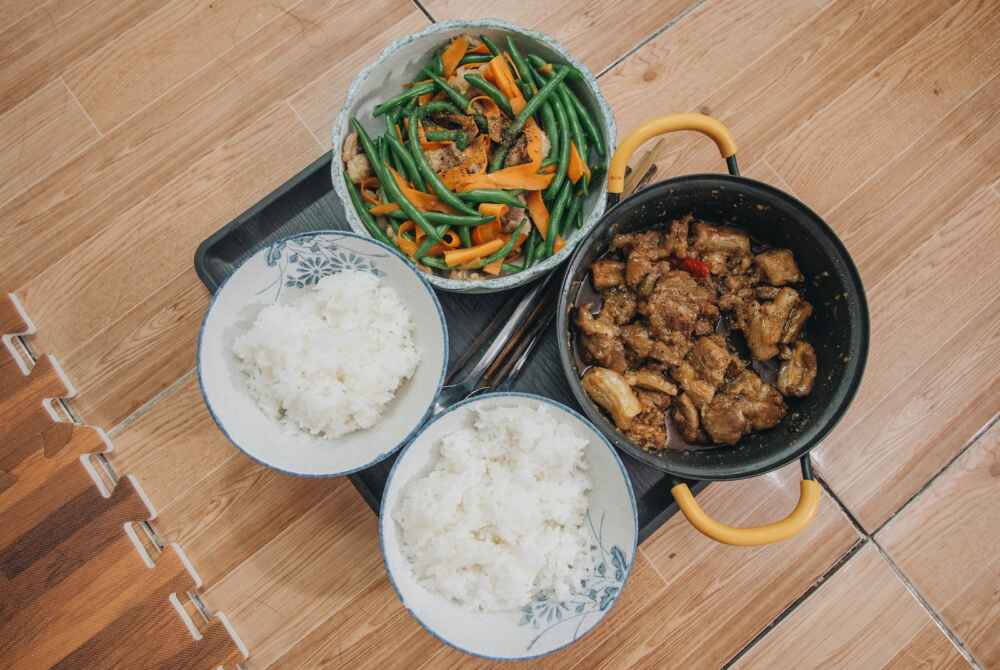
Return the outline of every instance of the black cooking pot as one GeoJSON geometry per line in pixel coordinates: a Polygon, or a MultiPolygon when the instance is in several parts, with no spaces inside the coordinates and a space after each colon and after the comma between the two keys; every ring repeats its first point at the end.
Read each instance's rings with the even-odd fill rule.
{"type": "Polygon", "coordinates": [[[722,543],[745,545],[765,544],[790,537],[806,526],[819,506],[820,486],[813,480],[808,452],[826,436],[845,413],[861,381],[868,351],[869,321],[864,289],[853,261],[831,228],[814,212],[797,199],[769,185],[739,176],[734,143],[727,129],[716,120],[701,114],[680,114],[654,119],[623,140],[610,163],[608,183],[608,211],[586,239],[582,240],[569,263],[560,295],[557,330],[563,367],[572,390],[590,419],[617,447],[636,459],[675,477],[672,491],[682,511],[698,530],[722,543]],[[760,243],[791,249],[807,282],[800,291],[815,309],[807,324],[807,336],[817,353],[818,373],[812,394],[804,398],[788,398],[789,414],[776,428],[749,435],[735,445],[710,448],[670,448],[657,452],[646,451],[630,441],[581,388],[580,379],[586,365],[578,354],[572,316],[578,305],[593,301],[595,294],[589,280],[590,263],[605,253],[612,235],[663,225],[691,213],[698,219],[742,228],[760,243]],[[732,528],[710,518],[702,511],[681,479],[724,480],[753,477],[776,469],[795,459],[801,459],[803,476],[801,495],[796,509],[783,521],[755,528],[732,528]],[[620,202],[626,165],[634,151],[651,137],[678,130],[696,130],[714,139],[727,163],[730,174],[703,174],[678,177],[655,184],[620,202]]]}

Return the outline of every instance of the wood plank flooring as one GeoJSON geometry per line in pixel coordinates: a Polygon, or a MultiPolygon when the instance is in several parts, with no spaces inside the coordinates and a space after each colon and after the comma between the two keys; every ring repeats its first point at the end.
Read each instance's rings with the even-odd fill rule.
{"type": "MultiPolygon", "coordinates": [[[[613,615],[590,638],[536,665],[569,668],[721,667],[963,667],[1000,665],[996,500],[998,428],[985,429],[1000,413],[1000,260],[1000,13],[995,0],[676,0],[621,3],[413,0],[163,0],[0,0],[0,292],[16,292],[36,329],[25,341],[39,359],[32,377],[0,350],[0,520],[4,566],[47,546],[43,537],[22,539],[74,496],[91,496],[50,547],[13,578],[0,576],[0,589],[26,602],[53,573],[55,552],[76,552],[75,571],[44,596],[52,623],[36,610],[15,616],[38,649],[3,657],[4,643],[28,640],[0,622],[0,654],[4,667],[212,667],[241,660],[221,622],[193,618],[204,639],[195,640],[166,596],[191,587],[171,546],[148,571],[123,533],[74,531],[140,514],[124,478],[110,500],[96,495],[77,456],[106,448],[103,434],[45,409],[41,399],[70,393],[45,355],[53,354],[79,394],[68,402],[76,418],[110,432],[112,468],[137,480],[158,515],[149,524],[162,543],[180,543],[202,579],[205,606],[226,613],[251,654],[244,668],[427,668],[489,665],[446,648],[416,625],[392,593],[379,558],[374,516],[346,480],[297,479],[269,471],[233,450],[206,413],[193,375],[195,338],[208,298],[190,265],[197,244],[328,149],[332,121],[354,74],[393,40],[440,20],[496,16],[553,35],[598,74],[622,135],[656,114],[700,109],[731,126],[746,174],[792,192],[827,219],[855,258],[866,285],[872,318],[872,352],[858,400],[813,458],[827,488],[819,516],[805,536],[771,548],[751,550],[714,546],[675,517],[641,548],[632,579],[613,615]],[[68,613],[99,598],[109,603],[82,624],[68,613]],[[140,627],[114,627],[127,611],[142,612],[140,627]],[[113,645],[108,635],[136,641],[113,645]]],[[[732,523],[754,523],[783,515],[797,492],[795,467],[754,480],[712,485],[700,499],[709,510],[732,523]]],[[[658,164],[658,176],[723,169],[713,146],[700,137],[677,135],[658,164]]],[[[0,299],[0,335],[25,331],[26,323],[0,299]]]]}

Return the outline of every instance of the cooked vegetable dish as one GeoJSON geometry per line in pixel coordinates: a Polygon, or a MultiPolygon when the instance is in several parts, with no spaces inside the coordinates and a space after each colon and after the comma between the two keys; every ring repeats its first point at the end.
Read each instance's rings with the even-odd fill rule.
{"type": "Polygon", "coordinates": [[[549,63],[534,54],[522,54],[509,35],[503,50],[486,36],[460,35],[431,56],[419,79],[405,84],[402,92],[374,107],[373,114],[385,120],[386,132],[373,139],[356,118],[351,121],[352,130],[341,147],[348,191],[357,214],[372,236],[401,250],[423,270],[455,279],[474,279],[520,272],[554,254],[583,222],[583,201],[605,164],[606,150],[600,129],[568,82],[583,77],[574,67],[549,63]]]}
{"type": "Polygon", "coordinates": [[[636,444],[650,451],[701,444],[734,444],[749,433],[775,427],[788,413],[785,397],[803,397],[811,393],[817,371],[816,352],[804,336],[804,327],[813,309],[796,288],[805,279],[788,249],[755,249],[748,234],[740,229],[708,224],[690,216],[670,222],[669,227],[613,236],[608,254],[591,264],[591,283],[603,300],[596,314],[592,303],[580,306],[575,317],[581,349],[591,364],[580,381],[590,398],[608,412],[618,428],[636,444]],[[669,445],[668,414],[686,444],[669,445]]]}

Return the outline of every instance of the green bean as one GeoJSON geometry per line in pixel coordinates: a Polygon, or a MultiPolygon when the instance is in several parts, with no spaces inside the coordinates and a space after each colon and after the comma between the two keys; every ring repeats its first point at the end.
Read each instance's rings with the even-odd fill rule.
{"type": "Polygon", "coordinates": [[[499,49],[495,43],[491,39],[485,35],[480,35],[479,39],[486,45],[492,56],[499,56],[501,53],[499,49]]]}
{"type": "Polygon", "coordinates": [[[425,105],[418,108],[419,113],[422,118],[432,114],[441,113],[456,114],[456,115],[465,113],[449,101],[438,100],[429,102],[425,105]]]}
{"type": "Polygon", "coordinates": [[[528,240],[524,258],[524,267],[526,268],[531,266],[534,262],[540,238],[537,229],[533,228],[528,240]]]}
{"type": "MultiPolygon", "coordinates": [[[[416,252],[415,255],[416,258],[421,258],[425,256],[436,242],[431,237],[427,236],[416,252]]],[[[438,234],[443,238],[448,231],[448,226],[441,226],[437,228],[438,234]]]]}
{"type": "MultiPolygon", "coordinates": [[[[549,63],[535,54],[529,54],[526,59],[537,68],[540,68],[550,64],[549,63]]],[[[577,68],[566,65],[559,67],[564,67],[571,70],[569,75],[576,79],[580,80],[584,79],[583,75],[577,68]]],[[[544,75],[548,77],[552,75],[544,75]]]]}
{"type": "Polygon", "coordinates": [[[380,229],[372,216],[365,207],[356,186],[345,174],[345,180],[351,201],[360,219],[373,238],[395,247],[382,230],[380,229]]]}
{"type": "Polygon", "coordinates": [[[511,251],[516,243],[523,234],[515,234],[496,252],[482,259],[475,261],[470,265],[466,266],[466,269],[480,269],[498,260],[506,257],[511,251]]]}
{"type": "MultiPolygon", "coordinates": [[[[425,217],[431,224],[443,224],[452,227],[473,227],[494,221],[495,217],[489,216],[472,216],[448,214],[437,212],[428,211],[423,213],[425,217]]],[[[409,217],[401,210],[395,210],[385,215],[396,220],[405,220],[409,217]]]]}
{"type": "Polygon", "coordinates": [[[425,131],[425,136],[428,141],[437,141],[454,142],[459,149],[465,149],[468,145],[468,138],[464,130],[439,130],[437,131],[425,131]]]}
{"type": "MultiPolygon", "coordinates": [[[[398,204],[408,217],[428,235],[439,241],[443,241],[435,229],[422,214],[405,196],[396,181],[387,169],[370,138],[362,125],[354,118],[351,122],[352,127],[358,135],[358,139],[374,170],[379,181],[382,185],[390,199],[398,204]]],[[[411,124],[415,122],[411,120],[411,124]]]]}
{"type": "Polygon", "coordinates": [[[514,114],[509,102],[502,92],[491,83],[487,81],[480,76],[472,74],[466,74],[464,77],[467,82],[481,91],[495,102],[501,110],[509,116],[513,118],[514,114]]]}
{"type": "Polygon", "coordinates": [[[520,190],[509,191],[497,189],[478,189],[457,194],[459,198],[465,201],[477,203],[498,203],[517,208],[523,208],[527,205],[515,196],[520,194],[520,190]]]}
{"type": "Polygon", "coordinates": [[[447,271],[453,269],[442,260],[427,256],[419,257],[419,262],[429,267],[447,271]]]}
{"type": "Polygon", "coordinates": [[[565,217],[567,225],[563,228],[566,230],[577,227],[578,221],[578,215],[582,208],[583,196],[575,195],[571,200],[565,217]]]}
{"type": "Polygon", "coordinates": [[[435,74],[443,74],[444,70],[442,55],[440,50],[435,53],[430,66],[429,66],[435,74]]]}
{"type": "Polygon", "coordinates": [[[585,197],[579,197],[580,205],[577,209],[576,214],[576,220],[574,224],[577,229],[582,229],[584,222],[584,203],[585,197]]]}
{"type": "Polygon", "coordinates": [[[555,205],[550,216],[545,244],[544,256],[547,257],[551,256],[554,250],[554,243],[559,234],[561,220],[569,199],[570,187],[570,181],[565,181],[556,199],[555,205]]]}
{"type": "Polygon", "coordinates": [[[408,125],[409,145],[418,169],[424,177],[427,183],[439,198],[446,204],[461,212],[471,215],[478,215],[478,211],[470,207],[461,200],[442,183],[437,175],[427,162],[420,144],[418,132],[419,119],[416,114],[410,114],[408,125]]]}
{"type": "MultiPolygon", "coordinates": [[[[585,138],[575,109],[569,99],[568,91],[564,85],[559,90],[560,99],[567,114],[573,143],[582,162],[585,164],[589,164],[589,148],[585,138]]],[[[585,190],[589,188],[589,179],[585,173],[582,178],[582,185],[585,190]]]]}
{"type": "MultiPolygon", "coordinates": [[[[566,90],[570,104],[574,107],[578,118],[585,132],[593,142],[594,148],[598,155],[603,159],[606,155],[606,150],[602,135],[590,113],[577,96],[568,85],[564,85],[566,90]]],[[[552,75],[544,75],[535,70],[536,79],[546,78],[552,75]]],[[[537,59],[542,64],[546,63],[536,56],[529,56],[529,59],[537,59]]]]}
{"type": "Polygon", "coordinates": [[[552,96],[569,72],[569,68],[562,68],[539,90],[538,94],[531,99],[517,115],[506,131],[505,141],[495,150],[489,168],[491,172],[502,166],[507,154],[517,137],[522,131],[527,121],[540,107],[543,102],[552,96]]]}
{"type": "Polygon", "coordinates": [[[472,64],[489,62],[494,56],[491,54],[466,54],[460,61],[460,65],[472,64]]]}
{"type": "Polygon", "coordinates": [[[514,274],[523,270],[524,269],[522,266],[508,263],[502,263],[502,272],[509,274],[514,274]]]}
{"type": "Polygon", "coordinates": [[[510,35],[507,35],[506,42],[513,62],[517,71],[518,78],[529,84],[533,80],[530,74],[530,68],[510,35]]]}
{"type": "Polygon", "coordinates": [[[435,84],[431,83],[427,83],[414,86],[408,90],[401,94],[376,106],[373,111],[373,116],[380,116],[400,105],[415,99],[420,96],[435,91],[435,84]]]}
{"type": "Polygon", "coordinates": [[[478,129],[482,133],[486,134],[489,132],[489,128],[488,121],[484,115],[476,112],[473,116],[478,129]]]}
{"type": "Polygon", "coordinates": [[[406,175],[408,180],[417,187],[420,191],[426,191],[427,187],[422,176],[418,170],[411,154],[397,137],[395,133],[395,126],[385,136],[390,148],[402,164],[402,170],[396,169],[406,175]]]}
{"type": "Polygon", "coordinates": [[[556,98],[552,100],[552,106],[556,116],[556,127],[558,134],[558,140],[559,152],[556,172],[552,181],[545,191],[546,200],[553,201],[566,180],[568,165],[570,140],[569,139],[569,124],[561,101],[556,98]]]}
{"type": "Polygon", "coordinates": [[[433,80],[434,84],[448,96],[454,104],[463,110],[467,110],[470,104],[468,99],[463,95],[452,87],[442,78],[427,67],[423,71],[433,80]]]}

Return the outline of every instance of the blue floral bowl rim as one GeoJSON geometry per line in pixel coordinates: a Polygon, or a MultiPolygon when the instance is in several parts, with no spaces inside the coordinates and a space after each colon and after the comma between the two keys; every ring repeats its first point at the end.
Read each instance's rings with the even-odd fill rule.
{"type": "Polygon", "coordinates": [[[388,475],[379,508],[379,540],[384,564],[391,585],[402,605],[427,632],[443,643],[465,654],[490,660],[515,662],[535,659],[550,655],[582,640],[596,630],[616,605],[627,583],[636,560],[639,533],[637,505],[630,477],[617,450],[605,436],[581,413],[556,400],[540,395],[531,393],[507,391],[485,393],[459,402],[424,423],[418,433],[400,452],[388,475]],[[473,403],[506,397],[524,398],[546,403],[579,419],[599,437],[601,442],[611,453],[624,481],[630,505],[633,524],[632,533],[633,538],[631,559],[626,567],[621,589],[615,594],[612,604],[602,612],[598,620],[582,635],[547,651],[529,656],[516,656],[502,657],[492,656],[467,649],[451,641],[428,625],[406,601],[397,584],[387,557],[384,533],[385,524],[393,522],[385,507],[398,465],[406,451],[410,449],[419,437],[435,423],[451,413],[473,403]]]}
{"type": "MultiPolygon", "coordinates": [[[[617,129],[614,114],[598,83],[597,79],[588,67],[575,57],[557,40],[547,34],[520,26],[500,18],[484,18],[475,20],[449,20],[436,22],[417,32],[398,38],[390,44],[371,62],[358,73],[348,88],[344,103],[336,118],[331,131],[332,143],[331,175],[334,189],[344,206],[345,215],[352,230],[359,232],[366,230],[353,209],[343,179],[343,166],[340,158],[340,148],[348,130],[349,112],[361,86],[378,66],[382,65],[401,48],[419,39],[452,29],[488,28],[513,32],[543,44],[560,55],[568,63],[580,71],[599,108],[601,129],[607,134],[607,161],[614,154],[617,138],[617,129]]],[[[603,194],[606,190],[607,176],[606,171],[599,184],[592,186],[598,191],[595,205],[574,235],[567,239],[563,248],[544,261],[521,272],[489,279],[457,280],[431,274],[429,283],[442,290],[459,293],[488,293],[499,292],[522,286],[541,276],[557,269],[573,252],[576,247],[596,226],[606,212],[606,199],[603,194]]]]}
{"type": "Polygon", "coordinates": [[[435,402],[441,391],[447,372],[449,356],[449,339],[446,319],[438,297],[433,288],[422,275],[400,252],[377,240],[349,231],[329,229],[298,233],[275,240],[250,255],[234,269],[232,273],[222,281],[214,293],[199,330],[198,343],[196,354],[196,367],[199,389],[203,402],[215,424],[227,440],[242,453],[256,463],[286,475],[307,478],[329,478],[350,475],[375,465],[384,460],[415,438],[427,423],[432,413],[435,402]],[[261,254],[267,252],[273,245],[296,239],[317,236],[330,236],[354,238],[390,252],[402,260],[408,269],[420,279],[422,285],[429,293],[436,308],[442,334],[444,363],[427,410],[418,422],[401,441],[365,464],[345,470],[328,473],[303,473],[278,467],[255,456],[232,438],[206,395],[204,380],[202,376],[201,357],[205,328],[218,299],[226,285],[245,265],[261,254]]]}

